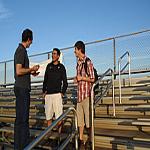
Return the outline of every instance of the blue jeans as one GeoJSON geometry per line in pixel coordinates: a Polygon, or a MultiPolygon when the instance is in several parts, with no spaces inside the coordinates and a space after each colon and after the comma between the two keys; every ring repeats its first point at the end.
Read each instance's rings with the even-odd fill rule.
{"type": "Polygon", "coordinates": [[[30,93],[29,89],[17,87],[14,87],[14,90],[16,98],[16,117],[14,131],[14,149],[17,150],[23,150],[25,146],[27,146],[29,143],[30,134],[29,131],[29,117],[30,101],[30,93]]]}

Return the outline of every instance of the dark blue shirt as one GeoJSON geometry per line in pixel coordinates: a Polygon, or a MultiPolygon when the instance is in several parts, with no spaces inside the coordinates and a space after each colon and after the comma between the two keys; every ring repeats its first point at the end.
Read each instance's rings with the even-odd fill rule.
{"type": "Polygon", "coordinates": [[[18,76],[16,74],[16,64],[22,64],[22,67],[25,68],[29,68],[29,61],[27,52],[25,48],[22,44],[19,44],[18,48],[17,48],[15,53],[14,56],[14,71],[15,85],[16,87],[27,88],[30,90],[30,84],[31,80],[30,77],[30,73],[24,75],[18,76]]]}

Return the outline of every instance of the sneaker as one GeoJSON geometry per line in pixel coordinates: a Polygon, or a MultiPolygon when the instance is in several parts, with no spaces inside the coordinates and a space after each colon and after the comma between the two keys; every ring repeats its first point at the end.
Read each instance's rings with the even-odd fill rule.
{"type": "Polygon", "coordinates": [[[92,142],[88,140],[87,140],[85,144],[85,150],[92,150],[92,142]]]}
{"type": "Polygon", "coordinates": [[[85,148],[84,141],[82,140],[80,140],[78,141],[79,145],[79,150],[85,150],[85,148]]]}

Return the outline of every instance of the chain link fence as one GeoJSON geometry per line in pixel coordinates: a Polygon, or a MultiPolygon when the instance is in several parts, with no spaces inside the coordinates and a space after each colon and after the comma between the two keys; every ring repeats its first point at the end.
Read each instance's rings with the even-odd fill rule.
{"type": "MultiPolygon", "coordinates": [[[[125,35],[118,36],[101,40],[86,43],[86,54],[92,61],[99,74],[101,74],[105,72],[108,68],[112,68],[113,70],[117,72],[118,70],[118,58],[128,50],[131,56],[131,70],[137,70],[141,71],[145,70],[150,71],[150,30],[144,30],[146,31],[142,31],[125,35]]],[[[67,71],[67,77],[71,77],[75,76],[76,70],[76,58],[74,54],[74,47],[72,46],[73,47],[69,47],[61,49],[61,50],[63,54],[63,58],[62,62],[65,66],[67,71]]],[[[9,61],[0,62],[0,84],[14,83],[14,64],[13,60],[9,60],[9,61]]],[[[35,55],[29,56],[30,62],[36,63],[40,63],[48,59],[49,57],[51,60],[51,51],[48,52],[35,55]]],[[[31,81],[42,80],[43,80],[43,77],[36,77],[31,79],[33,80],[31,81]]]]}

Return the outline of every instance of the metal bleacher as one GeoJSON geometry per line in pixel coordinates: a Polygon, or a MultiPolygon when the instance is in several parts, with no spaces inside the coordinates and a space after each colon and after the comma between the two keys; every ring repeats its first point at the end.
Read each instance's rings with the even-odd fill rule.
{"type": "MultiPolygon", "coordinates": [[[[121,83],[124,83],[122,87],[122,104],[119,103],[119,96],[118,79],[115,80],[115,101],[116,117],[113,116],[112,93],[111,88],[107,93],[101,100],[95,110],[94,123],[95,149],[101,149],[105,148],[112,149],[116,147],[119,149],[124,149],[129,148],[140,149],[141,147],[145,149],[150,149],[149,145],[150,135],[149,137],[150,129],[150,122],[149,118],[150,114],[150,105],[149,101],[150,96],[149,89],[150,84],[149,83],[150,77],[143,77],[139,78],[132,78],[132,84],[130,87],[128,84],[128,79],[123,79],[121,83]]],[[[7,145],[13,145],[13,130],[15,118],[15,100],[13,90],[13,88],[1,87],[0,90],[0,123],[1,141],[7,145]]],[[[40,134],[40,132],[46,129],[46,125],[44,111],[44,101],[42,97],[42,93],[40,87],[32,87],[31,95],[30,118],[30,123],[31,141],[40,134]]],[[[74,102],[76,98],[75,93],[73,96],[71,91],[76,90],[76,85],[74,86],[70,84],[65,98],[63,99],[68,102],[64,106],[64,110],[70,107],[75,107],[74,102]]],[[[70,131],[65,129],[70,129],[71,123],[71,119],[72,115],[70,114],[64,124],[64,128],[62,134],[61,139],[64,139],[70,131]]],[[[51,148],[54,145],[47,142],[47,139],[44,139],[44,142],[39,145],[40,148],[47,149],[51,144],[51,148]]],[[[50,138],[57,141],[56,139],[60,138],[56,131],[52,131],[54,132],[50,138]]],[[[86,130],[84,137],[86,141],[86,130]]]]}
{"type": "MultiPolygon", "coordinates": [[[[98,45],[102,42],[109,41],[113,41],[114,57],[114,62],[106,62],[112,58],[107,59],[105,63],[109,68],[113,64],[114,83],[113,84],[109,73],[105,78],[101,79],[105,73],[101,72],[99,79],[99,86],[98,93],[93,98],[93,120],[94,150],[127,150],[125,149],[134,150],[150,150],[150,76],[150,72],[148,60],[149,56],[141,58],[141,54],[148,55],[149,51],[148,42],[145,42],[149,40],[149,30],[141,32],[107,39],[93,43],[98,45]],[[119,70],[117,70],[116,57],[123,51],[120,42],[123,46],[127,47],[132,44],[128,51],[132,52],[131,59],[131,68],[130,72],[131,78],[127,78],[130,69],[124,70],[121,74],[121,78],[119,78],[119,70]],[[136,36],[138,41],[141,33],[141,38],[144,42],[139,44],[135,42],[136,36]],[[130,40],[126,43],[123,39],[128,39],[128,36],[130,40]],[[138,48],[142,51],[135,52],[138,48]],[[114,92],[113,90],[112,83],[114,86],[114,92]],[[142,45],[146,44],[146,48],[142,45]],[[112,98],[114,93],[114,99],[112,98]],[[121,94],[120,91],[120,86],[121,88],[121,94]],[[117,51],[116,46],[118,46],[117,51]]],[[[30,128],[30,144],[40,137],[43,139],[32,149],[67,149],[72,150],[76,148],[75,143],[76,132],[72,134],[75,128],[74,118],[73,112],[71,112],[62,118],[63,122],[62,131],[60,135],[54,126],[49,135],[46,134],[47,128],[44,111],[44,100],[42,96],[42,81],[37,81],[32,83],[31,93],[30,114],[29,118],[30,128]],[[69,137],[71,137],[65,147],[61,145],[69,137]]],[[[0,85],[0,149],[12,150],[13,148],[14,137],[13,136],[14,132],[15,110],[15,98],[13,90],[13,83],[7,83],[5,82],[0,85]]],[[[64,113],[70,108],[76,108],[77,98],[77,85],[73,83],[73,78],[68,78],[68,83],[69,83],[66,95],[63,99],[64,113]]],[[[84,134],[84,142],[87,138],[87,132],[85,129],[84,134]]],[[[95,56],[96,61],[101,57],[95,56]]],[[[94,44],[92,43],[87,43],[87,46],[94,44]]],[[[102,44],[102,52],[105,45],[102,44]]],[[[99,67],[99,63],[95,65],[99,67]]],[[[107,51],[105,46],[104,51],[107,51]]]]}

